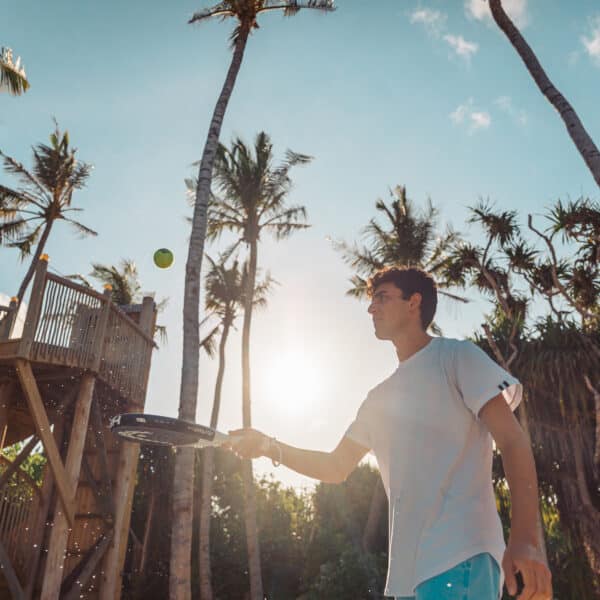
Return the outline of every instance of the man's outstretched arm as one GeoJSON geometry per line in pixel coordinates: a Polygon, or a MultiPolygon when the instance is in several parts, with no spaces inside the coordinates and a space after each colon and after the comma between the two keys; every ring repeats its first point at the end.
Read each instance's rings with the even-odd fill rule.
{"type": "Polygon", "coordinates": [[[235,440],[227,447],[243,458],[257,458],[263,456],[270,458],[303,475],[328,483],[338,483],[343,482],[369,450],[345,436],[331,453],[298,448],[273,440],[258,430],[252,429],[240,429],[228,432],[235,440]]]}

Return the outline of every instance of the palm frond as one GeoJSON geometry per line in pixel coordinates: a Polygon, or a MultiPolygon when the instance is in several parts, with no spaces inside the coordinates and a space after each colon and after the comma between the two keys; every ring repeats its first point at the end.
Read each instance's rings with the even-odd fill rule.
{"type": "Polygon", "coordinates": [[[12,50],[9,48],[0,48],[0,91],[7,90],[10,95],[20,95],[28,90],[30,86],[24,69],[20,63],[20,58],[13,60],[12,50]]]}
{"type": "Polygon", "coordinates": [[[74,220],[64,217],[62,218],[71,225],[79,235],[80,237],[91,236],[97,236],[98,234],[96,231],[74,220]]]}

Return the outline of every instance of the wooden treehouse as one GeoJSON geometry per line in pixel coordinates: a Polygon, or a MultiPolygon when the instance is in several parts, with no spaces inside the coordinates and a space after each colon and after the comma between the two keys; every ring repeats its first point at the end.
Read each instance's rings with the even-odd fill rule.
{"type": "Polygon", "coordinates": [[[13,462],[1,457],[0,472],[0,598],[53,600],[81,598],[118,599],[127,545],[138,455],[138,445],[119,442],[108,430],[109,418],[120,412],[143,411],[151,359],[156,312],[154,301],[147,296],[142,304],[119,308],[110,301],[110,290],[102,294],[47,272],[47,260],[40,261],[36,272],[22,335],[13,335],[17,309],[16,303],[0,308],[0,443],[3,448],[22,441],[24,446],[13,462]],[[42,485],[36,484],[19,466],[40,442],[46,459],[42,485]]]}

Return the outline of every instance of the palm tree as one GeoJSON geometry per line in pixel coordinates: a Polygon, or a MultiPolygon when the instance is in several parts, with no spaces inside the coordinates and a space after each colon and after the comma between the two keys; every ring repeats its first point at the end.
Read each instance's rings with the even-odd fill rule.
{"type": "MultiPolygon", "coordinates": [[[[368,278],[381,268],[393,266],[417,267],[435,275],[439,272],[448,251],[460,239],[458,233],[449,228],[443,235],[436,235],[436,225],[438,210],[428,201],[427,209],[419,214],[408,197],[404,186],[397,186],[389,192],[392,200],[388,206],[381,198],[376,201],[375,208],[385,219],[383,226],[376,218],[371,219],[362,233],[367,245],[360,247],[356,244],[352,246],[344,242],[334,242],[334,247],[342,253],[343,258],[357,273],[350,279],[353,286],[347,293],[351,296],[361,298],[366,295],[368,278]]],[[[466,304],[467,300],[441,289],[440,293],[466,304]]],[[[442,288],[446,287],[444,282],[440,282],[442,288]]]]}
{"type": "MultiPolygon", "coordinates": [[[[236,259],[230,268],[226,266],[227,256],[221,256],[217,263],[207,255],[211,268],[206,277],[206,294],[205,307],[207,316],[216,316],[219,321],[220,338],[219,343],[219,360],[210,425],[212,429],[217,429],[221,399],[221,392],[225,368],[225,348],[229,333],[237,317],[239,309],[244,305],[244,298],[247,288],[248,270],[246,265],[240,270],[236,259]]],[[[214,468],[214,448],[208,447],[203,450],[203,468],[201,492],[199,550],[200,596],[204,600],[212,600],[214,596],[212,587],[210,563],[210,521],[214,468]]],[[[254,291],[253,307],[262,307],[266,306],[266,296],[273,282],[268,274],[266,279],[257,285],[254,291]]]]}
{"type": "Polygon", "coordinates": [[[2,47],[0,50],[0,92],[6,91],[12,95],[20,95],[26,91],[30,86],[26,76],[24,67],[20,63],[19,56],[14,62],[11,48],[2,47]]]}
{"type": "MultiPolygon", "coordinates": [[[[296,230],[308,227],[305,223],[306,213],[304,206],[290,206],[285,203],[292,184],[289,173],[293,166],[310,163],[311,157],[287,150],[285,160],[278,166],[273,166],[272,144],[268,135],[262,131],[256,136],[253,151],[240,138],[234,139],[230,150],[219,144],[214,167],[214,176],[218,195],[210,207],[207,236],[214,241],[225,229],[237,233],[240,237],[230,252],[243,242],[249,250],[247,288],[244,298],[244,313],[242,337],[242,372],[243,388],[242,401],[243,427],[251,427],[250,343],[250,335],[254,292],[256,283],[258,243],[262,233],[272,233],[278,241],[286,238],[296,230]]],[[[263,598],[252,466],[252,462],[246,459],[243,463],[243,471],[245,495],[245,516],[252,598],[258,600],[263,598]]]]}
{"type": "Polygon", "coordinates": [[[583,125],[573,107],[553,84],[548,77],[533,51],[505,11],[502,6],[501,0],[489,0],[490,7],[493,18],[518,53],[542,93],[559,113],[573,142],[592,174],[596,182],[600,187],[600,152],[583,125]]]}
{"type": "Polygon", "coordinates": [[[6,171],[15,175],[21,184],[17,189],[0,185],[0,242],[10,247],[17,247],[23,260],[32,253],[32,247],[37,243],[30,266],[18,290],[17,297],[20,304],[44,249],[54,224],[58,220],[66,221],[81,235],[98,235],[95,231],[68,216],[72,212],[79,212],[83,209],[71,207],[74,191],[84,187],[92,169],[91,165],[80,162],[75,157],[76,149],[70,148],[68,132],[61,133],[56,122],[55,130],[50,136],[50,145],[39,144],[33,148],[33,170],[29,171],[19,162],[0,151],[6,171]]]}
{"type": "MultiPolygon", "coordinates": [[[[198,386],[200,277],[207,223],[207,212],[214,162],[225,112],[241,65],[250,32],[258,27],[257,18],[262,13],[279,10],[288,16],[296,15],[303,8],[325,11],[334,11],[333,0],[309,0],[302,2],[295,0],[223,0],[219,4],[194,14],[189,23],[201,22],[213,18],[234,18],[238,22],[232,36],[233,57],[209,124],[208,133],[200,162],[189,247],[186,265],[183,318],[184,323],[182,369],[180,396],[179,417],[191,421],[195,419],[198,386]]],[[[183,449],[177,454],[174,475],[172,541],[170,568],[170,600],[189,599],[191,595],[191,534],[193,491],[193,475],[194,455],[192,449],[183,449]]],[[[252,593],[255,600],[262,600],[262,590],[254,584],[252,593]]]]}

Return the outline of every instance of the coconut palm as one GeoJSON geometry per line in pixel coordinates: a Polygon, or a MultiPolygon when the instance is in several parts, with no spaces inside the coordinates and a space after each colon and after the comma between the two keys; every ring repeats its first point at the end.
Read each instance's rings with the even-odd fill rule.
{"type": "MultiPolygon", "coordinates": [[[[383,267],[398,266],[417,267],[436,275],[444,263],[444,258],[451,247],[460,239],[459,234],[450,228],[442,235],[436,235],[436,226],[439,213],[429,200],[426,210],[419,214],[413,203],[407,196],[405,186],[397,186],[389,192],[392,199],[388,206],[381,198],[376,201],[375,208],[383,216],[385,223],[381,224],[376,218],[371,219],[362,233],[367,245],[360,247],[356,244],[352,246],[344,242],[334,242],[335,248],[341,251],[343,258],[357,273],[350,279],[353,286],[347,293],[351,296],[361,298],[366,295],[368,278],[383,267]]],[[[441,289],[440,293],[462,302],[468,302],[463,298],[441,289]]]]}
{"type": "MultiPolygon", "coordinates": [[[[207,236],[211,240],[218,238],[223,231],[228,230],[240,236],[230,252],[240,244],[245,244],[249,249],[247,287],[244,299],[244,312],[242,336],[242,378],[243,382],[242,399],[243,427],[251,427],[250,338],[252,312],[258,260],[258,244],[263,233],[270,233],[278,240],[285,239],[297,230],[309,227],[305,224],[306,212],[304,206],[290,206],[286,202],[292,183],[289,172],[294,166],[310,163],[311,157],[287,150],[284,162],[277,166],[273,165],[272,143],[267,133],[261,132],[255,137],[254,148],[250,148],[239,138],[233,140],[230,150],[220,143],[218,148],[214,168],[216,196],[210,207],[207,236]]],[[[252,597],[258,599],[256,589],[262,589],[253,478],[251,461],[245,460],[243,466],[246,529],[252,597]]]]}
{"type": "Polygon", "coordinates": [[[6,91],[12,95],[20,95],[26,91],[30,86],[26,76],[24,67],[21,65],[19,56],[15,61],[13,58],[12,49],[3,47],[0,50],[0,92],[6,91]]]}
{"type": "Polygon", "coordinates": [[[503,9],[501,0],[489,0],[491,12],[496,23],[506,36],[521,58],[542,93],[559,113],[573,142],[589,169],[596,182],[600,187],[600,152],[579,118],[573,107],[550,80],[533,51],[510,18],[503,9]]]}
{"type": "MultiPolygon", "coordinates": [[[[246,265],[240,270],[236,259],[229,268],[226,264],[227,256],[221,256],[217,263],[207,255],[211,267],[206,276],[206,291],[205,308],[207,317],[217,317],[220,334],[219,345],[219,362],[210,422],[210,428],[217,429],[221,399],[221,392],[225,368],[225,349],[229,333],[238,315],[239,310],[244,304],[244,296],[247,290],[248,269],[246,265]]],[[[208,447],[203,450],[200,520],[199,551],[200,597],[204,600],[212,600],[214,596],[212,587],[210,563],[210,521],[214,468],[214,448],[208,447]]],[[[266,296],[273,282],[269,275],[256,286],[253,295],[253,308],[264,307],[266,303],[266,296]]]]}
{"type": "Polygon", "coordinates": [[[33,170],[28,170],[19,162],[0,151],[4,164],[4,170],[16,176],[21,185],[13,189],[0,184],[0,243],[18,248],[22,259],[30,255],[34,246],[33,258],[17,293],[18,302],[21,303],[28,285],[32,278],[39,259],[43,252],[52,229],[56,221],[64,221],[69,223],[79,235],[98,235],[95,231],[70,217],[70,213],[81,211],[83,209],[72,207],[73,192],[84,187],[92,169],[91,165],[76,160],[76,149],[70,147],[68,132],[61,133],[56,122],[54,131],[50,136],[50,145],[38,144],[33,149],[33,170]]]}
{"type": "MultiPolygon", "coordinates": [[[[200,277],[207,223],[207,212],[214,162],[225,112],[241,65],[250,32],[258,27],[257,19],[260,14],[273,11],[282,11],[285,16],[293,16],[304,8],[326,12],[334,10],[333,0],[225,0],[192,16],[190,23],[202,22],[214,18],[234,18],[237,24],[232,36],[233,56],[222,88],[212,114],[199,167],[190,241],[186,265],[183,318],[184,323],[182,369],[180,395],[179,418],[195,420],[198,386],[200,277]]],[[[194,457],[192,449],[184,449],[177,454],[174,475],[172,540],[176,540],[171,549],[170,572],[170,600],[191,598],[191,536],[193,489],[193,471],[194,457]]],[[[252,600],[262,600],[263,596],[259,575],[253,572],[251,578],[252,600]]]]}

